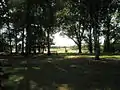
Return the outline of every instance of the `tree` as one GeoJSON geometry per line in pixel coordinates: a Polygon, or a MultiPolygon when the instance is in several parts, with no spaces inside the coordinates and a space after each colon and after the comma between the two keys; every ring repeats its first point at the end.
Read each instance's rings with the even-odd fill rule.
{"type": "Polygon", "coordinates": [[[112,30],[112,28],[117,26],[118,25],[112,26],[115,24],[112,25],[113,22],[112,21],[113,18],[117,16],[114,15],[116,14],[118,10],[118,6],[116,5],[114,5],[112,6],[107,9],[107,13],[105,18],[104,21],[104,28],[103,32],[105,37],[104,44],[104,52],[109,52],[107,53],[112,52],[111,47],[111,42],[110,42],[112,38],[111,37],[113,28],[112,30]]]}
{"type": "Polygon", "coordinates": [[[86,28],[86,32],[84,34],[84,40],[87,44],[88,50],[91,55],[93,52],[93,29],[90,23],[86,24],[89,26],[86,28]]]}
{"type": "Polygon", "coordinates": [[[60,21],[58,21],[60,24],[62,20],[62,24],[60,26],[61,29],[62,27],[62,34],[67,36],[75,42],[78,47],[79,51],[79,53],[82,53],[81,49],[81,45],[83,38],[84,33],[86,28],[86,21],[87,23],[86,17],[87,19],[87,14],[85,9],[82,5],[79,0],[78,1],[74,2],[76,1],[70,1],[65,3],[66,5],[64,6],[66,6],[62,11],[58,12],[58,18],[59,18],[58,20],[60,21]],[[77,8],[74,8],[75,7],[77,8]]]}
{"type": "Polygon", "coordinates": [[[84,0],[83,2],[87,9],[91,19],[92,23],[93,32],[94,38],[94,44],[95,58],[97,60],[99,60],[100,50],[99,42],[100,28],[99,23],[101,23],[102,19],[102,18],[106,13],[105,12],[108,7],[116,3],[114,3],[114,0],[111,2],[111,0],[106,1],[104,0],[103,1],[99,0],[95,1],[95,0],[90,1],[92,0],[84,0]]]}

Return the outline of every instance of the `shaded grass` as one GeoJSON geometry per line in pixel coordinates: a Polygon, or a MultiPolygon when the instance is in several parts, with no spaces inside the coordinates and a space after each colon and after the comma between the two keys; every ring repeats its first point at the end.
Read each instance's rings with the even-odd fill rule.
{"type": "MultiPolygon", "coordinates": [[[[74,53],[68,53],[64,54],[63,53],[56,55],[57,54],[53,54],[50,56],[45,55],[41,55],[30,57],[27,59],[30,59],[32,66],[28,67],[20,66],[22,67],[16,66],[18,67],[8,67],[8,69],[4,69],[7,71],[5,72],[11,72],[12,74],[13,75],[9,75],[8,83],[7,84],[13,88],[10,90],[18,90],[14,88],[22,88],[21,90],[25,90],[23,88],[25,88],[25,84],[26,80],[34,82],[36,88],[48,88],[47,90],[59,90],[60,87],[64,88],[67,90],[71,89],[76,90],[80,90],[78,89],[85,90],[119,90],[120,88],[119,83],[120,85],[120,76],[119,78],[120,72],[120,64],[119,60],[117,62],[112,59],[119,59],[120,59],[120,55],[105,55],[99,56],[103,59],[111,59],[114,61],[112,62],[108,62],[110,61],[103,62],[102,60],[98,61],[96,61],[93,59],[94,55],[82,55],[74,53]],[[34,60],[37,64],[37,66],[36,67],[33,63],[34,60]],[[50,60],[52,60],[51,62],[47,62],[50,60]],[[40,61],[46,61],[44,62],[38,62],[40,61]],[[24,69],[27,68],[29,69],[24,69]]],[[[17,62],[22,63],[21,62],[26,60],[27,58],[16,58],[19,60],[15,60],[9,59],[12,61],[8,61],[15,64],[17,62]]],[[[30,86],[34,85],[33,84],[32,82],[30,86]]],[[[33,90],[35,89],[30,89],[33,90]]]]}
{"type": "MultiPolygon", "coordinates": [[[[24,79],[18,82],[20,82],[20,84],[16,84],[19,86],[17,87],[25,88],[25,85],[24,80],[26,81],[29,78],[30,83],[31,81],[36,83],[36,86],[34,87],[40,88],[44,88],[44,87],[48,88],[47,90],[59,90],[58,88],[62,87],[63,90],[63,88],[67,90],[68,90],[72,88],[74,90],[80,90],[78,89],[87,90],[97,90],[95,89],[104,90],[108,90],[109,87],[110,89],[111,90],[120,90],[119,83],[120,78],[118,76],[120,75],[119,68],[120,70],[119,63],[117,64],[113,62],[112,63],[110,62],[105,63],[101,62],[92,61],[86,60],[82,58],[81,57],[81,61],[80,59],[74,60],[75,59],[69,60],[71,59],[59,61],[50,63],[46,62],[41,66],[40,65],[40,69],[30,68],[30,70],[26,71],[24,71],[28,73],[26,79],[26,75],[24,72],[23,75],[24,79]],[[56,89],[55,88],[56,86],[56,89]]],[[[20,76],[13,75],[9,80],[15,84],[14,81],[19,80],[20,80],[20,76]]],[[[33,84],[29,85],[32,86],[33,84]]],[[[21,69],[16,69],[19,70],[21,69]]],[[[30,89],[33,90],[35,89],[30,89]]]]}

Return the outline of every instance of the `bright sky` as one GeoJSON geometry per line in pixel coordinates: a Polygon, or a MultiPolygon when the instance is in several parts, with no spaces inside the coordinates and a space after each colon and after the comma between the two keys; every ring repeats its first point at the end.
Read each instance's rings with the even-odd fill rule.
{"type": "MultiPolygon", "coordinates": [[[[66,36],[64,36],[64,37],[59,34],[61,33],[56,33],[54,36],[54,40],[53,41],[55,44],[55,46],[72,46],[77,45],[73,42],[75,41],[73,41],[66,36]]],[[[104,38],[103,37],[100,37],[100,42],[103,46],[104,38]]]]}
{"type": "Polygon", "coordinates": [[[56,33],[54,36],[54,41],[53,41],[55,44],[55,46],[72,46],[76,44],[72,41],[72,40],[65,36],[63,37],[64,36],[60,36],[60,33],[56,33]]]}

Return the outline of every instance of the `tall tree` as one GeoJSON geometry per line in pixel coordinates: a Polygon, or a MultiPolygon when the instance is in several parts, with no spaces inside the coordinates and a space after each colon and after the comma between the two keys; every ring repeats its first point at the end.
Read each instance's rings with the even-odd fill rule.
{"type": "Polygon", "coordinates": [[[91,23],[88,23],[87,26],[86,30],[84,34],[84,39],[85,43],[87,43],[88,50],[91,55],[93,52],[93,29],[91,23]]]}
{"type": "Polygon", "coordinates": [[[84,8],[79,0],[76,1],[70,1],[65,3],[66,5],[64,6],[66,6],[62,11],[58,12],[58,16],[59,20],[58,18],[59,21],[57,22],[61,23],[61,22],[63,23],[59,26],[64,30],[62,30],[62,34],[67,36],[75,42],[78,47],[79,51],[79,53],[83,52],[81,50],[81,46],[83,38],[84,33],[86,28],[86,22],[87,14],[85,8],[84,8]],[[74,8],[75,7],[77,8],[74,8]]]}
{"type": "Polygon", "coordinates": [[[105,38],[104,43],[104,52],[106,52],[110,53],[111,51],[111,46],[110,48],[111,44],[110,46],[111,42],[110,44],[111,37],[110,39],[111,35],[112,27],[112,23],[111,23],[114,16],[115,18],[114,14],[115,15],[118,9],[118,5],[111,5],[107,8],[106,13],[106,14],[104,18],[105,18],[104,21],[104,28],[103,26],[104,30],[103,29],[105,38]]]}
{"type": "Polygon", "coordinates": [[[83,2],[87,9],[89,14],[90,14],[91,19],[92,23],[93,30],[94,40],[94,45],[95,59],[98,60],[99,60],[100,50],[99,39],[100,31],[99,33],[100,28],[99,23],[101,23],[101,20],[103,19],[101,19],[106,13],[103,12],[106,11],[107,8],[113,4],[115,4],[114,1],[114,0],[113,1],[109,0],[108,1],[102,0],[96,0],[98,1],[94,0],[90,1],[92,0],[84,0],[83,2]]]}

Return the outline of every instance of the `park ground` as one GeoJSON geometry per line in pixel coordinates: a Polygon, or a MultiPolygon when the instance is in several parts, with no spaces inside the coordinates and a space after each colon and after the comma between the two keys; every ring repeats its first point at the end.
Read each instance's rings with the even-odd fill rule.
{"type": "MultiPolygon", "coordinates": [[[[61,52],[65,50],[58,50],[57,49],[57,53],[54,53],[50,56],[45,55],[41,54],[34,55],[27,57],[22,56],[18,55],[14,55],[0,56],[4,73],[9,76],[5,77],[4,83],[6,90],[120,90],[120,55],[105,55],[105,54],[100,56],[101,60],[94,60],[94,55],[84,54],[78,54],[69,50],[67,53],[61,52]]],[[[54,48],[53,51],[56,51],[54,48]]]]}

